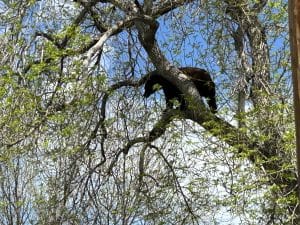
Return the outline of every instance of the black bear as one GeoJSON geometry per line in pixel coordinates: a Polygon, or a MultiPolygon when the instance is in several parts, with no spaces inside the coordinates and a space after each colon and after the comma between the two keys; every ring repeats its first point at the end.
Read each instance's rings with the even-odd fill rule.
{"type": "MultiPolygon", "coordinates": [[[[167,107],[174,108],[174,99],[178,100],[180,104],[180,110],[186,110],[187,106],[186,102],[182,93],[176,86],[166,79],[161,76],[158,72],[154,71],[150,73],[149,79],[145,82],[145,88],[144,97],[148,97],[152,94],[157,90],[156,83],[162,88],[165,95],[166,103],[167,107]]],[[[213,113],[216,113],[217,107],[216,103],[215,90],[215,85],[211,78],[209,73],[203,69],[192,67],[182,67],[178,68],[191,79],[194,83],[200,95],[207,98],[208,105],[213,113]]]]}

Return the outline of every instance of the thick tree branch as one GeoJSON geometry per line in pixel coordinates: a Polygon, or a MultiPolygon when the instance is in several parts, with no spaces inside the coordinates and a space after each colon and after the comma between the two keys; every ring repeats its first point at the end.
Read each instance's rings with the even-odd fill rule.
{"type": "Polygon", "coordinates": [[[134,19],[135,18],[130,18],[123,21],[120,21],[118,22],[105,32],[101,34],[96,44],[91,47],[87,53],[86,60],[85,58],[84,65],[86,67],[88,67],[92,59],[92,58],[95,54],[97,52],[102,49],[104,44],[109,38],[123,29],[123,28],[128,26],[132,24],[134,19]]]}
{"type": "MultiPolygon", "coordinates": [[[[138,16],[130,17],[124,20],[125,21],[120,21],[118,22],[105,32],[101,34],[99,39],[96,44],[92,47],[91,47],[87,53],[87,56],[85,61],[84,64],[86,67],[91,62],[92,58],[95,54],[97,52],[101,49],[102,49],[105,42],[112,36],[120,32],[123,28],[132,26],[134,21],[138,21],[136,22],[142,21],[148,24],[150,28],[150,29],[155,30],[157,29],[157,24],[156,22],[152,20],[152,18],[146,15],[142,15],[144,16],[138,16]]],[[[146,42],[149,43],[146,41],[151,41],[153,32],[150,32],[151,36],[146,36],[144,37],[146,42]]]]}
{"type": "Polygon", "coordinates": [[[193,2],[193,0],[175,0],[173,1],[167,1],[160,3],[160,5],[156,7],[154,7],[153,12],[152,14],[154,18],[157,18],[159,16],[167,13],[185,4],[193,2]]]}

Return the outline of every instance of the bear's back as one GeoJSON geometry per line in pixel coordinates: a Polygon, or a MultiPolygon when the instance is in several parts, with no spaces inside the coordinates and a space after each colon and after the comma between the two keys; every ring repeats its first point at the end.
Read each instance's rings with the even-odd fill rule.
{"type": "Polygon", "coordinates": [[[209,81],[212,82],[212,80],[209,73],[205,70],[200,68],[192,67],[181,67],[180,70],[191,78],[195,80],[209,81]]]}

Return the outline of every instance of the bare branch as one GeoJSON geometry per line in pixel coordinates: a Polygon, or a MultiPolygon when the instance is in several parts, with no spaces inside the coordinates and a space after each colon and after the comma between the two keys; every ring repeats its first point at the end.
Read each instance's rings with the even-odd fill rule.
{"type": "Polygon", "coordinates": [[[178,110],[172,109],[168,109],[163,112],[163,113],[160,119],[154,126],[152,130],[146,136],[142,137],[138,137],[134,139],[129,141],[124,148],[119,150],[116,154],[113,161],[111,163],[109,167],[108,172],[109,173],[111,172],[121,153],[127,154],[129,152],[130,148],[139,143],[150,143],[163,135],[167,127],[174,118],[176,118],[181,117],[182,113],[178,110]]]}
{"type": "Polygon", "coordinates": [[[175,172],[173,166],[172,166],[164,155],[156,146],[152,145],[150,147],[155,149],[159,154],[162,158],[163,160],[167,165],[171,171],[177,188],[183,198],[185,204],[189,212],[195,220],[197,218],[192,209],[192,208],[189,203],[187,197],[184,193],[182,189],[181,185],[175,172]]]}

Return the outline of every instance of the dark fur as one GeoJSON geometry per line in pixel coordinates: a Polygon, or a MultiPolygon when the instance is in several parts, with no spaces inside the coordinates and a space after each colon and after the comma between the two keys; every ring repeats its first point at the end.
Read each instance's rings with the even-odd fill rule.
{"type": "MultiPolygon", "coordinates": [[[[212,112],[215,113],[217,109],[215,93],[215,85],[211,78],[209,73],[203,69],[192,67],[182,67],[178,68],[191,79],[194,83],[200,95],[201,96],[207,98],[208,105],[209,105],[212,112]]],[[[176,86],[166,79],[161,76],[160,74],[155,71],[152,71],[148,79],[145,84],[145,88],[144,97],[148,97],[156,91],[154,87],[155,84],[159,84],[163,90],[165,96],[167,107],[174,108],[174,101],[171,99],[176,99],[179,101],[181,110],[186,110],[187,104],[182,93],[176,86]]]]}

